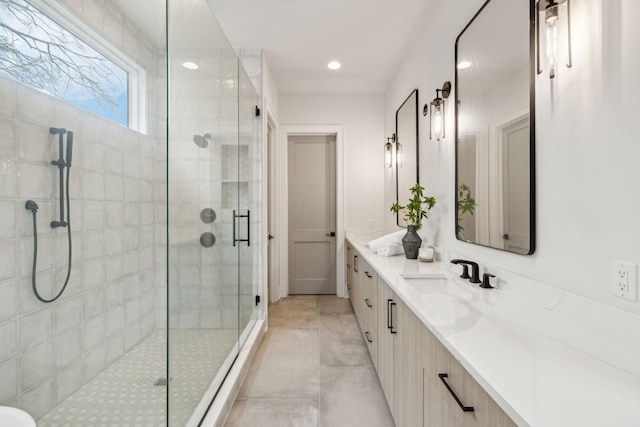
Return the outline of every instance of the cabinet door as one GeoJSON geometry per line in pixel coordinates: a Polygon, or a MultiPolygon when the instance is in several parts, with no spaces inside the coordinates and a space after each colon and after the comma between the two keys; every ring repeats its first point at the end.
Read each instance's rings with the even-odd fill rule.
{"type": "Polygon", "coordinates": [[[394,418],[396,418],[395,403],[395,356],[396,334],[392,333],[391,324],[391,304],[395,301],[396,295],[385,282],[379,280],[378,287],[378,307],[377,311],[378,341],[378,352],[377,356],[378,362],[377,370],[379,379],[382,387],[389,407],[394,418]]]}
{"type": "Polygon", "coordinates": [[[362,287],[363,283],[362,279],[364,275],[362,267],[363,262],[361,257],[358,253],[354,251],[353,264],[354,268],[353,272],[353,297],[351,301],[357,320],[362,330],[363,328],[363,313],[362,302],[363,291],[362,287]]]}
{"type": "Polygon", "coordinates": [[[396,298],[392,306],[391,315],[393,329],[396,333],[395,352],[395,400],[396,414],[395,419],[397,427],[413,427],[422,425],[423,410],[422,395],[422,369],[419,340],[420,325],[422,324],[408,307],[400,300],[396,298]]]}
{"type": "Polygon", "coordinates": [[[353,274],[353,250],[351,246],[347,244],[346,249],[346,288],[347,297],[352,298],[353,274]]]}
{"type": "Polygon", "coordinates": [[[424,373],[424,426],[459,427],[511,427],[516,425],[495,402],[445,348],[426,328],[422,328],[421,338],[424,373]],[[473,411],[464,411],[460,406],[473,407],[473,411]],[[459,398],[460,404],[456,401],[454,394],[459,398]],[[440,374],[445,374],[447,378],[441,378],[440,374]],[[443,380],[447,382],[451,391],[446,386],[443,380]]]}

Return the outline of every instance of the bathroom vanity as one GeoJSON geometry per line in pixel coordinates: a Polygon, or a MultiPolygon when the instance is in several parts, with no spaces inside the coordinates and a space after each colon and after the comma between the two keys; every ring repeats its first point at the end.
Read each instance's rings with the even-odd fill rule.
{"type": "Polygon", "coordinates": [[[599,308],[565,295],[554,295],[542,284],[539,298],[524,295],[529,291],[496,279],[496,289],[483,289],[458,277],[460,267],[441,262],[421,263],[401,256],[384,258],[372,252],[364,245],[370,238],[347,232],[347,284],[351,300],[389,406],[397,426],[570,426],[625,426],[640,425],[640,415],[637,410],[640,400],[640,358],[632,350],[632,345],[606,336],[578,320],[581,314],[599,308]]]}

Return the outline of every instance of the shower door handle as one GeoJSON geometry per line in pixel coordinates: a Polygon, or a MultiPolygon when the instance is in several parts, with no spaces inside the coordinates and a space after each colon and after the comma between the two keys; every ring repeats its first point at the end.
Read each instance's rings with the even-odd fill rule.
{"type": "Polygon", "coordinates": [[[238,215],[234,209],[233,214],[233,245],[235,246],[237,242],[247,242],[247,245],[250,246],[250,210],[247,210],[247,214],[242,214],[238,215]],[[236,236],[236,220],[239,218],[247,218],[247,239],[238,239],[236,236]]]}
{"type": "Polygon", "coordinates": [[[250,246],[250,210],[247,210],[246,219],[247,217],[247,237],[246,242],[247,240],[247,246],[250,246]]]}

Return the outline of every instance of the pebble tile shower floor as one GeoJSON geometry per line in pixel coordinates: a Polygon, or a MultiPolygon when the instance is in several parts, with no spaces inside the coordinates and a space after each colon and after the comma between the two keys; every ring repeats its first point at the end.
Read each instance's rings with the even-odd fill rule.
{"type": "MultiPolygon", "coordinates": [[[[156,330],[154,333],[38,421],[38,427],[107,427],[124,426],[157,427],[165,426],[166,410],[166,387],[154,385],[166,379],[166,330],[156,330]]],[[[171,353],[171,368],[170,407],[171,425],[180,426],[185,425],[196,405],[209,386],[213,377],[237,340],[237,329],[171,329],[170,333],[171,353]]]]}

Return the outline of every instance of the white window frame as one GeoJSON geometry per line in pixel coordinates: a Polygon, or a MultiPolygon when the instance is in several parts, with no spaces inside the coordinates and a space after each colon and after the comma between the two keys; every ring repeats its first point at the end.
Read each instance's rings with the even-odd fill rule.
{"type": "Polygon", "coordinates": [[[146,134],[148,130],[147,117],[147,84],[146,71],[123,52],[107,41],[104,36],[84,22],[62,4],[43,0],[27,0],[32,5],[58,24],[128,73],[128,128],[146,134]]]}

